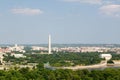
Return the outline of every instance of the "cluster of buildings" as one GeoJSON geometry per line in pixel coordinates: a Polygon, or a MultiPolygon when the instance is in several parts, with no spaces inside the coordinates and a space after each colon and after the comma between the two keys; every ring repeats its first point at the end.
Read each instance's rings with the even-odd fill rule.
{"type": "Polygon", "coordinates": [[[108,47],[51,47],[51,36],[49,35],[48,43],[48,47],[32,46],[32,49],[30,50],[44,51],[48,51],[48,54],[51,54],[52,51],[57,52],[114,52],[120,54],[120,47],[116,47],[112,48],[108,47]]]}
{"type": "Polygon", "coordinates": [[[62,51],[75,52],[114,52],[119,53],[120,52],[120,48],[115,48],[101,47],[64,47],[66,48],[62,48],[55,50],[58,51],[62,51]]]}
{"type": "MultiPolygon", "coordinates": [[[[26,56],[22,53],[25,53],[26,52],[24,48],[24,46],[18,46],[16,43],[14,46],[0,47],[0,63],[3,64],[4,63],[3,59],[5,54],[6,57],[7,54],[6,53],[10,54],[10,56],[14,56],[16,58],[25,58],[26,56]],[[16,54],[16,52],[17,52],[17,53],[16,54]]],[[[33,50],[44,50],[49,52],[43,54],[51,54],[51,37],[49,34],[48,43],[48,48],[40,47],[33,46],[32,49],[33,50]]]]}
{"type": "MultiPolygon", "coordinates": [[[[83,52],[81,53],[88,52],[102,52],[100,53],[105,52],[114,52],[120,54],[120,48],[116,48],[102,47],[64,47],[60,48],[56,47],[52,47],[51,50],[51,51],[58,52],[83,52]]],[[[45,51],[47,51],[49,49],[46,47],[32,46],[32,50],[45,51]]]]}
{"type": "Polygon", "coordinates": [[[16,51],[20,52],[25,53],[24,46],[19,46],[16,44],[13,46],[1,47],[0,48],[0,52],[5,53],[10,53],[16,51]]]}
{"type": "MultiPolygon", "coordinates": [[[[33,46],[31,46],[31,51],[42,51],[44,52],[40,54],[52,54],[52,52],[83,52],[81,53],[88,52],[99,52],[103,53],[104,52],[114,52],[120,54],[120,47],[116,47],[112,48],[108,47],[51,47],[51,37],[49,34],[48,41],[48,47],[33,46]]],[[[5,58],[2,56],[6,54],[4,53],[10,53],[10,55],[15,57],[18,58],[22,58],[20,57],[25,58],[24,54],[22,54],[26,52],[24,48],[26,47],[22,46],[18,46],[16,43],[14,46],[2,47],[0,47],[0,62],[2,63],[3,62],[3,58],[5,58]],[[21,52],[19,53],[15,54],[17,53],[15,52],[21,52]]],[[[104,54],[106,55],[101,55],[101,58],[104,58],[104,56],[107,60],[108,58],[108,56],[110,60],[111,56],[112,55],[104,54]]]]}
{"type": "Polygon", "coordinates": [[[20,52],[25,53],[24,46],[18,46],[16,43],[15,46],[11,47],[8,47],[10,51],[16,51],[20,52]]]}
{"type": "Polygon", "coordinates": [[[33,49],[30,50],[37,51],[35,50],[40,51],[48,51],[48,49],[49,48],[45,47],[34,46],[30,47],[33,49]]]}
{"type": "Polygon", "coordinates": [[[14,46],[0,47],[0,63],[2,64],[6,63],[3,61],[4,56],[8,56],[7,55],[6,53],[11,54],[9,55],[13,56],[17,58],[22,58],[20,57],[24,58],[27,57],[22,54],[25,53],[24,46],[18,46],[16,43],[14,46]],[[16,54],[17,53],[14,52],[21,52],[16,54]]]}

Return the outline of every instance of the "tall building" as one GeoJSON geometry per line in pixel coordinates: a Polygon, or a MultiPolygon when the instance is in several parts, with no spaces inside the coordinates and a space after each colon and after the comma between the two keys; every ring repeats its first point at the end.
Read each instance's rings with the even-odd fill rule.
{"type": "Polygon", "coordinates": [[[17,43],[16,45],[15,43],[15,47],[18,47],[17,43]]]}
{"type": "Polygon", "coordinates": [[[49,35],[48,42],[48,53],[51,54],[51,35],[49,35]]]}
{"type": "Polygon", "coordinates": [[[3,57],[4,59],[3,54],[5,53],[0,53],[0,62],[2,65],[3,61],[3,57]]]}

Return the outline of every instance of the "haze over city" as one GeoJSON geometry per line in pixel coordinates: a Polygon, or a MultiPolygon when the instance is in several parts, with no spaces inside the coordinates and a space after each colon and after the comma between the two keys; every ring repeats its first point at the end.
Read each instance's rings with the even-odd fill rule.
{"type": "Polygon", "coordinates": [[[119,38],[120,30],[120,1],[118,0],[46,0],[1,0],[0,3],[0,44],[16,44],[14,43],[21,44],[37,44],[48,43],[48,35],[51,34],[53,43],[71,43],[100,44],[120,44],[120,36],[119,38]]]}

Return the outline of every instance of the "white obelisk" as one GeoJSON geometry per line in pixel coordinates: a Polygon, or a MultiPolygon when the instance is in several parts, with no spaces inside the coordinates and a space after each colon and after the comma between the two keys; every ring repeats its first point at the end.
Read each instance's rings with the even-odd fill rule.
{"type": "Polygon", "coordinates": [[[49,35],[48,42],[48,53],[51,54],[51,35],[49,35]]]}

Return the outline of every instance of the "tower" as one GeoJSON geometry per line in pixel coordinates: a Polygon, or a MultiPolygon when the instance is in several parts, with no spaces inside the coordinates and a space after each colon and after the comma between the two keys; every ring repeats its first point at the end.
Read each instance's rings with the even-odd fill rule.
{"type": "Polygon", "coordinates": [[[15,43],[15,47],[18,47],[17,43],[16,45],[15,43]]]}
{"type": "Polygon", "coordinates": [[[51,35],[49,35],[48,40],[48,53],[51,54],[51,35]]]}

